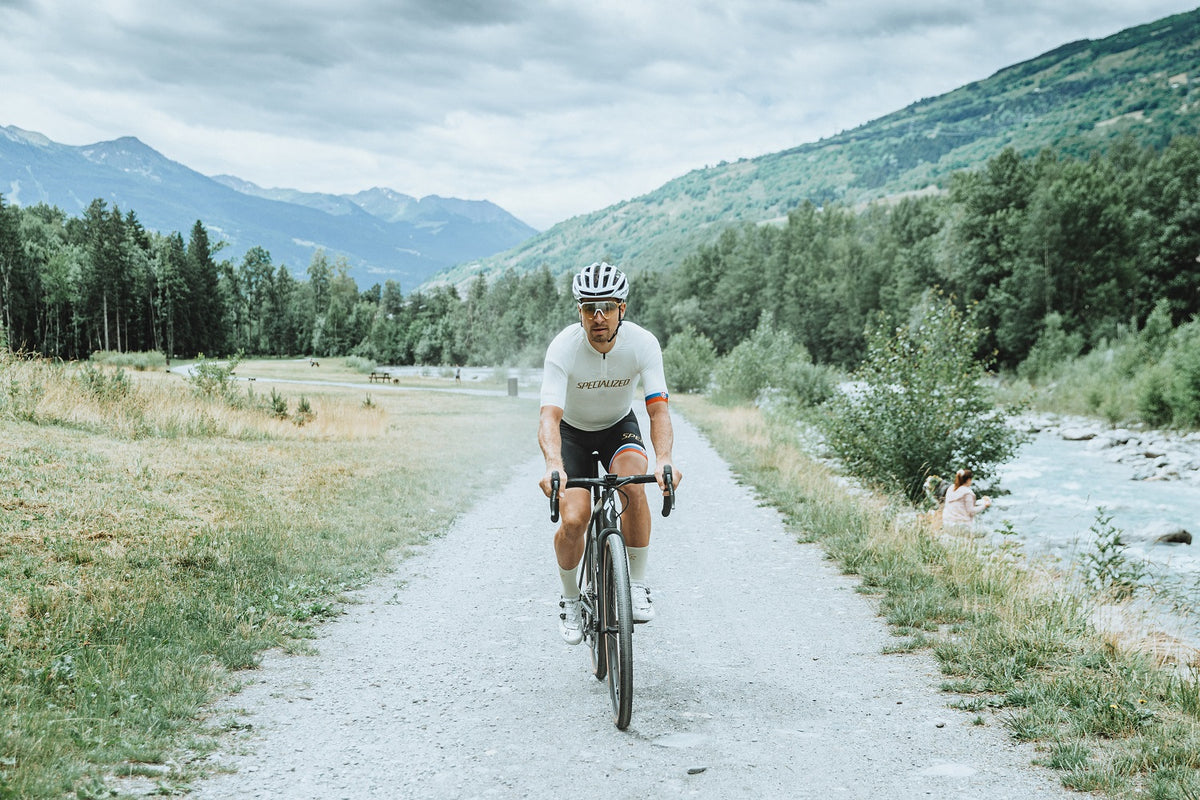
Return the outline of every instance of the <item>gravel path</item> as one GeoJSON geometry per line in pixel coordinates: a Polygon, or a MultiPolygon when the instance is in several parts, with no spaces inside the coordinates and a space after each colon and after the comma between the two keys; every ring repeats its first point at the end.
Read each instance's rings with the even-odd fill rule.
{"type": "Polygon", "coordinates": [[[547,504],[535,485],[543,467],[534,447],[504,486],[463,515],[450,532],[401,564],[397,572],[358,594],[361,601],[323,630],[316,656],[269,656],[248,687],[225,704],[249,727],[231,737],[213,765],[236,770],[192,785],[196,798],[559,798],[568,796],[626,798],[1073,798],[1049,772],[1029,765],[1034,749],[1014,744],[996,722],[973,726],[974,715],[950,709],[935,664],[929,655],[880,655],[890,636],[872,606],[813,546],[796,544],[774,511],[760,506],[689,423],[676,419],[676,458],[686,474],[675,515],[656,519],[650,575],[659,618],[634,632],[635,695],[632,724],[622,733],[611,724],[606,685],[590,677],[587,649],[562,645],[556,627],[557,595],[547,504]]]}

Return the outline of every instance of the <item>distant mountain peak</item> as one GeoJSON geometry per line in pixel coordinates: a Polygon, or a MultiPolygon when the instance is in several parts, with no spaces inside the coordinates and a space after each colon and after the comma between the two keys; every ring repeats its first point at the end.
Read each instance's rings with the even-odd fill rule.
{"type": "Polygon", "coordinates": [[[0,131],[8,138],[13,141],[21,142],[39,147],[49,147],[55,143],[43,134],[25,130],[16,126],[0,127],[0,131]]]}
{"type": "Polygon", "coordinates": [[[80,215],[93,199],[100,199],[125,212],[134,212],[149,231],[188,233],[198,219],[223,246],[221,257],[236,263],[252,246],[268,250],[275,263],[301,275],[319,246],[332,258],[345,258],[355,279],[363,286],[393,278],[408,290],[442,268],[508,249],[537,232],[501,209],[495,218],[453,213],[438,205],[457,202],[472,208],[486,207],[472,201],[441,200],[425,204],[389,188],[377,187],[355,195],[308,193],[290,189],[264,189],[251,182],[231,175],[208,177],[168,158],[132,135],[78,147],[56,143],[43,135],[14,127],[0,127],[0,191],[6,204],[30,206],[43,202],[63,209],[69,215],[80,215]],[[415,212],[433,209],[425,218],[415,212]]]}

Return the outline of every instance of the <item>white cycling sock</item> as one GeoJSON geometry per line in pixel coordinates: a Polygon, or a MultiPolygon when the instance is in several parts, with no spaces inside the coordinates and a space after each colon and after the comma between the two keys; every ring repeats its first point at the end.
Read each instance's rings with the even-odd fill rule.
{"type": "Polygon", "coordinates": [[[569,570],[559,567],[560,578],[562,582],[562,596],[567,599],[574,599],[579,597],[579,590],[578,586],[576,568],[569,569],[569,570]]]}
{"type": "Polygon", "coordinates": [[[649,546],[645,547],[636,547],[626,546],[626,552],[629,565],[630,581],[634,583],[645,583],[645,578],[648,561],[648,554],[649,546]]]}

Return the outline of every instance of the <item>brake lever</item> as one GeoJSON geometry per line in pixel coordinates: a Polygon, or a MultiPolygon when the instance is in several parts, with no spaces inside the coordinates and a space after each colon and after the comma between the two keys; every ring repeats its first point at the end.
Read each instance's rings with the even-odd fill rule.
{"type": "Polygon", "coordinates": [[[550,502],[551,514],[550,519],[552,523],[557,523],[559,519],[559,499],[560,477],[558,471],[553,471],[551,477],[551,491],[550,502]]]}
{"type": "Polygon", "coordinates": [[[664,481],[668,489],[664,495],[662,513],[662,517],[667,517],[675,507],[675,493],[671,467],[668,465],[663,469],[664,481]]]}

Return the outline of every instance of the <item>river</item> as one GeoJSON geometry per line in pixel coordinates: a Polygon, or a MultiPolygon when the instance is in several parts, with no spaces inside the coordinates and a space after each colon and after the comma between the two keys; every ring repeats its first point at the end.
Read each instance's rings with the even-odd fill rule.
{"type": "Polygon", "coordinates": [[[993,498],[993,506],[977,518],[977,527],[997,543],[1005,537],[999,532],[1009,525],[1030,555],[1045,554],[1072,561],[1082,552],[1094,551],[1099,508],[1112,519],[1108,524],[1122,532],[1128,558],[1142,559],[1151,573],[1146,580],[1157,588],[1169,590],[1173,598],[1200,610],[1200,494],[1200,482],[1194,469],[1184,469],[1181,478],[1170,480],[1141,480],[1136,462],[1116,460],[1117,452],[1100,441],[1070,441],[1054,430],[1035,433],[1013,460],[999,468],[997,475],[1001,492],[993,498]],[[1164,544],[1153,541],[1164,531],[1185,529],[1198,539],[1195,544],[1164,544]]]}

